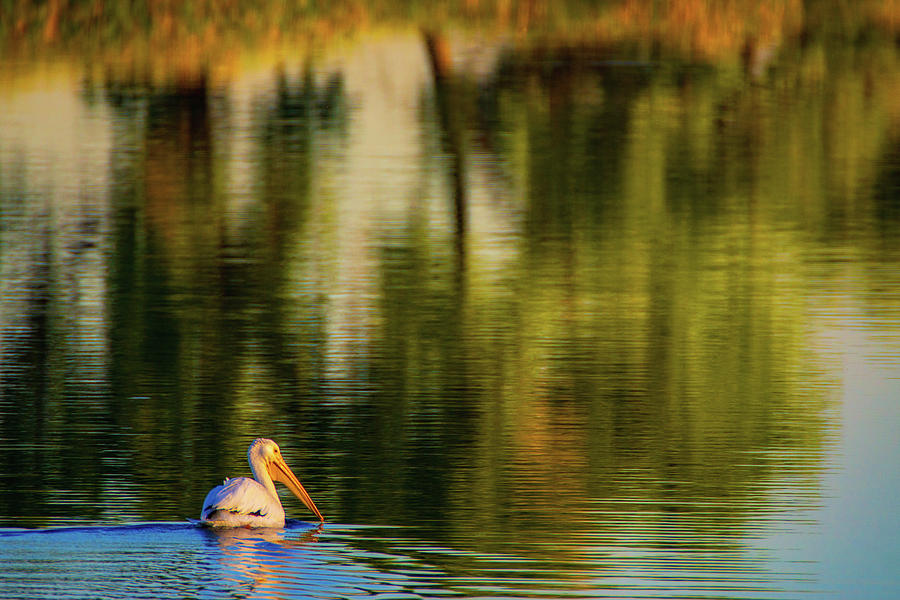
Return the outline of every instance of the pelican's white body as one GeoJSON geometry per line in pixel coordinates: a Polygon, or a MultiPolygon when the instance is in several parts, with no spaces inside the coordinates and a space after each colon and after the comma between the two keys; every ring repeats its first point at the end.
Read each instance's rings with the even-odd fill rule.
{"type": "Polygon", "coordinates": [[[216,525],[232,527],[285,527],[285,512],[273,484],[270,489],[253,479],[245,477],[226,479],[222,485],[214,487],[206,496],[201,514],[201,520],[216,525]]]}
{"type": "Polygon", "coordinates": [[[278,445],[270,439],[258,438],[252,442],[248,450],[248,459],[254,478],[240,477],[225,480],[222,485],[214,487],[205,498],[200,518],[202,522],[215,526],[232,527],[285,527],[285,513],[275,487],[273,478],[285,484],[320,520],[324,520],[311,498],[283,460],[278,445]]]}

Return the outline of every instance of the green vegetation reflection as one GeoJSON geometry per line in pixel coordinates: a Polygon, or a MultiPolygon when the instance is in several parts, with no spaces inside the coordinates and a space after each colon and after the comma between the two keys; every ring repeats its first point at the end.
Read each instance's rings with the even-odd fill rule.
{"type": "MultiPolygon", "coordinates": [[[[734,59],[749,52],[745,40],[732,43],[718,63],[714,36],[703,49],[656,52],[643,36],[586,44],[584,30],[504,45],[488,75],[456,68],[444,55],[453,45],[441,30],[405,32],[428,58],[430,78],[417,83],[414,130],[418,153],[387,173],[369,166],[380,158],[356,147],[361,111],[344,72],[304,55],[298,72],[272,63],[275,85],[233,92],[201,60],[188,77],[110,73],[84,80],[84,104],[102,104],[115,124],[109,160],[109,226],[77,251],[103,261],[105,319],[97,369],[87,367],[73,334],[97,325],[65,318],[73,302],[58,271],[53,227],[38,230],[40,251],[30,257],[33,295],[25,300],[21,345],[4,352],[4,383],[22,410],[2,423],[4,438],[38,445],[33,455],[0,450],[17,474],[0,498],[4,523],[40,525],[54,519],[174,519],[195,515],[205,491],[223,475],[246,474],[246,441],[261,433],[278,440],[325,515],[352,523],[416,524],[432,536],[500,552],[509,540],[540,528],[563,561],[590,542],[640,529],[665,544],[692,543],[699,548],[739,547],[748,522],[759,516],[767,489],[787,480],[814,500],[830,431],[828,387],[836,383],[818,357],[811,323],[826,282],[850,277],[862,310],[876,314],[889,308],[869,303],[869,291],[894,274],[810,259],[829,252],[887,261],[898,257],[897,150],[900,131],[900,65],[894,42],[874,34],[835,42],[824,26],[803,37],[803,26],[786,17],[778,36],[797,35],[762,61],[734,59]],[[674,540],[666,518],[674,513],[686,531],[674,540]]],[[[3,179],[4,248],[35,243],[11,215],[17,200],[37,193],[37,181],[3,179]]],[[[43,17],[27,15],[18,35],[75,39],[43,17]]],[[[193,28],[200,11],[174,20],[173,29],[193,28]]]]}

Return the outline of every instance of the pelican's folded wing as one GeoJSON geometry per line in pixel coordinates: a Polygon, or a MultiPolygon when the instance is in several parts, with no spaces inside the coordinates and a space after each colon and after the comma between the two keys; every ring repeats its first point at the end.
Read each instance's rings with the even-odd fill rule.
{"type": "Polygon", "coordinates": [[[267,491],[263,486],[253,479],[242,477],[226,480],[223,484],[212,489],[204,501],[201,516],[201,520],[207,520],[218,511],[224,511],[235,514],[259,516],[264,517],[271,504],[271,500],[267,491]]]}

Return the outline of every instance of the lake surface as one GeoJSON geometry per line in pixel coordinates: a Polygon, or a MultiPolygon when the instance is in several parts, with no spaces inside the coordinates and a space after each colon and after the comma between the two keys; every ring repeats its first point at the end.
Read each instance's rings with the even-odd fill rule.
{"type": "Polygon", "coordinates": [[[565,44],[498,34],[439,34],[399,28],[312,49],[286,46],[191,68],[125,57],[111,67],[64,53],[0,58],[0,576],[1,598],[583,598],[893,598],[900,594],[900,167],[900,53],[893,38],[786,40],[742,60],[713,59],[634,44],[565,44]],[[206,492],[226,476],[248,475],[246,447],[257,435],[274,438],[327,520],[316,528],[299,500],[281,494],[291,521],[284,531],[211,531],[193,526],[206,492]]]}

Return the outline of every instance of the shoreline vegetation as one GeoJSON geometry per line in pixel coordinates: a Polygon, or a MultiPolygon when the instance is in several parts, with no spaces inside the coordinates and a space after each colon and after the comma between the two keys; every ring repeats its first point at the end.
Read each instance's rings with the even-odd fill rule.
{"type": "Polygon", "coordinates": [[[0,49],[7,64],[71,60],[121,76],[156,81],[189,81],[198,77],[227,80],[237,65],[258,53],[310,56],[329,48],[353,42],[358,37],[380,33],[415,32],[470,35],[513,41],[517,46],[548,49],[575,48],[648,59],[662,56],[696,63],[749,65],[775,53],[782,47],[832,40],[863,45],[873,40],[900,42],[900,0],[862,0],[851,7],[836,0],[733,0],[718,2],[703,0],[674,0],[663,3],[646,0],[621,0],[598,2],[531,0],[469,0],[428,3],[343,0],[328,3],[216,0],[117,3],[98,0],[51,0],[33,3],[16,0],[0,2],[0,49]]]}

